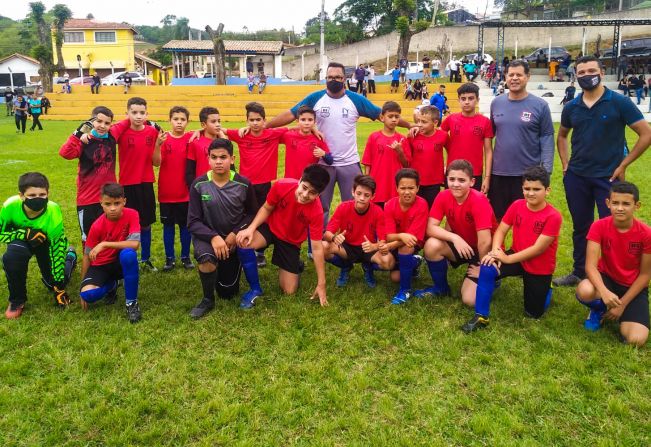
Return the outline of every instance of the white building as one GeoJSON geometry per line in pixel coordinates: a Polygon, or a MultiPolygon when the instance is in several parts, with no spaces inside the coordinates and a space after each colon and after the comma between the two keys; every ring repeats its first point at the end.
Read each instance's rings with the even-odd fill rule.
{"type": "Polygon", "coordinates": [[[40,80],[40,76],[38,72],[40,65],[38,61],[30,57],[17,53],[15,53],[0,60],[0,87],[12,86],[12,80],[15,87],[23,87],[29,83],[35,83],[40,80]]]}

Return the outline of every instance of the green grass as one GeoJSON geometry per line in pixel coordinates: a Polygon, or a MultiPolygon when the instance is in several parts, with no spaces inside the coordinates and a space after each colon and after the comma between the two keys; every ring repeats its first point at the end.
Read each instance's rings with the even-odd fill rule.
{"type": "MultiPolygon", "coordinates": [[[[383,273],[374,292],[364,288],[359,267],[354,270],[350,286],[342,291],[334,287],[335,269],[328,267],[329,308],[321,308],[307,299],[315,283],[314,267],[309,265],[297,296],[280,296],[275,266],[266,267],[261,274],[267,294],[251,312],[239,311],[236,300],[218,302],[215,311],[201,321],[191,321],[187,314],[201,296],[196,272],[177,272],[142,275],[140,297],[144,320],[131,326],[125,318],[123,305],[98,305],[84,313],[76,301],[66,312],[54,309],[53,300],[40,284],[34,262],[29,279],[29,304],[23,317],[16,321],[0,320],[0,446],[113,446],[136,445],[204,446],[225,445],[334,445],[549,446],[556,445],[643,446],[651,445],[651,364],[648,348],[640,350],[618,343],[615,324],[593,334],[581,328],[587,311],[576,302],[571,289],[555,289],[551,311],[539,322],[523,318],[521,281],[507,278],[495,296],[490,329],[466,337],[458,329],[473,313],[456,298],[416,301],[397,308],[388,302],[395,289],[383,273]]],[[[16,136],[10,119],[0,121],[0,198],[15,194],[17,175],[29,170],[45,171],[51,180],[51,198],[62,205],[70,241],[79,246],[79,233],[75,217],[75,164],[57,156],[59,146],[78,124],[69,122],[44,122],[45,131],[16,136]]],[[[571,264],[571,226],[557,169],[550,201],[565,214],[557,273],[567,272],[571,264]]],[[[629,170],[629,179],[648,186],[650,162],[647,154],[629,170]]],[[[155,225],[153,257],[159,267],[163,260],[161,226],[155,225]]],[[[378,124],[360,124],[358,135],[361,145],[378,124]]],[[[451,283],[458,289],[462,271],[451,271],[451,283]]],[[[649,221],[649,208],[642,208],[639,216],[649,221]]],[[[6,281],[2,274],[0,289],[6,294],[6,281]]],[[[69,290],[78,290],[78,277],[69,290]]]]}

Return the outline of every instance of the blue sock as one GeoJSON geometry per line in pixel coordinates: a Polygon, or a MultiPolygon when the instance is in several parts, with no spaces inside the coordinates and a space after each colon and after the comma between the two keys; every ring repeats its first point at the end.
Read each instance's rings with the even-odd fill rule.
{"type": "Polygon", "coordinates": [[[579,298],[578,294],[575,294],[576,298],[579,302],[580,303],[594,311],[599,312],[605,312],[607,311],[607,307],[603,301],[602,299],[596,299],[592,301],[588,302],[584,302],[579,298]]]}
{"type": "Polygon", "coordinates": [[[489,266],[481,265],[477,285],[476,294],[475,313],[488,318],[490,311],[490,306],[492,297],[495,287],[495,281],[498,275],[498,269],[494,266],[489,266]]]}
{"type": "Polygon", "coordinates": [[[127,303],[133,302],[137,300],[139,283],[139,274],[137,254],[135,250],[127,248],[120,251],[119,260],[122,268],[124,283],[125,297],[127,303]]]}
{"type": "MultiPolygon", "coordinates": [[[[170,258],[174,259],[175,257],[174,243],[175,233],[175,229],[174,225],[163,225],[163,239],[165,254],[166,258],[170,258]]],[[[143,260],[144,258],[144,249],[143,251],[143,260]]]]}
{"type": "Polygon", "coordinates": [[[339,255],[335,254],[332,258],[332,259],[327,260],[327,261],[335,266],[343,269],[345,268],[349,268],[352,266],[350,262],[348,262],[348,260],[341,258],[339,255]]]}
{"type": "Polygon", "coordinates": [[[116,285],[115,281],[109,281],[100,287],[95,289],[91,289],[86,291],[80,292],[81,298],[88,303],[93,303],[105,297],[107,293],[113,289],[116,285]]]}
{"type": "Polygon", "coordinates": [[[262,289],[259,280],[258,269],[255,251],[253,249],[245,248],[238,248],[237,250],[238,256],[243,268],[247,280],[250,286],[251,290],[262,291],[262,289]]]}
{"type": "Polygon", "coordinates": [[[378,264],[374,262],[371,262],[369,265],[373,271],[377,271],[382,270],[378,264]]]}
{"type": "Polygon", "coordinates": [[[180,231],[181,251],[181,258],[189,258],[190,256],[191,235],[187,227],[188,226],[179,226],[180,231]]]}
{"type": "Polygon", "coordinates": [[[413,270],[416,264],[413,254],[406,255],[402,254],[398,254],[398,259],[400,276],[400,280],[399,282],[401,291],[406,291],[411,289],[411,282],[413,274],[413,270]]]}
{"type": "Polygon", "coordinates": [[[433,261],[427,260],[428,269],[430,273],[434,286],[438,287],[442,289],[449,289],[449,285],[447,279],[448,261],[444,258],[438,261],[433,261]]]}
{"type": "Polygon", "coordinates": [[[151,251],[151,228],[145,230],[141,228],[141,261],[147,261],[150,259],[151,251]]]}
{"type": "Polygon", "coordinates": [[[549,307],[551,303],[553,291],[553,286],[550,286],[550,287],[547,293],[545,302],[544,307],[545,312],[549,307]]]}

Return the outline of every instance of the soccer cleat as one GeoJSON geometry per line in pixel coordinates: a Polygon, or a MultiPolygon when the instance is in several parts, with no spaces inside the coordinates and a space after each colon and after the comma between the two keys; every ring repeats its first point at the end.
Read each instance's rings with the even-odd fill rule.
{"type": "Polygon", "coordinates": [[[369,288],[374,288],[377,284],[376,280],[374,276],[373,268],[370,264],[364,263],[362,265],[364,275],[364,279],[366,283],[369,288]]]}
{"type": "Polygon", "coordinates": [[[114,287],[109,291],[107,293],[104,299],[105,306],[106,305],[111,305],[115,303],[117,299],[117,290],[119,286],[119,281],[116,281],[114,287]]]}
{"type": "Polygon", "coordinates": [[[255,301],[258,297],[262,295],[262,291],[258,290],[249,290],[242,296],[239,307],[243,309],[252,309],[255,305],[255,301]]]}
{"type": "Polygon", "coordinates": [[[352,269],[352,267],[345,267],[347,268],[342,268],[341,267],[339,276],[336,281],[336,286],[339,287],[344,287],[348,282],[350,278],[350,272],[352,269]]]}
{"type": "Polygon", "coordinates": [[[12,303],[9,303],[5,313],[5,317],[8,319],[18,319],[21,315],[24,308],[24,304],[17,305],[12,303]]]}
{"type": "Polygon", "coordinates": [[[567,286],[570,287],[576,286],[582,280],[572,272],[566,275],[558,278],[554,278],[552,282],[554,286],[559,287],[567,286]]]}
{"type": "Polygon", "coordinates": [[[65,257],[64,272],[65,283],[67,284],[70,280],[77,264],[77,255],[75,251],[74,247],[70,246],[67,252],[65,257]]]}
{"type": "Polygon", "coordinates": [[[424,261],[424,260],[423,256],[418,255],[414,255],[414,257],[416,264],[413,269],[413,278],[415,279],[420,277],[420,268],[424,261]]]}
{"type": "Polygon", "coordinates": [[[423,298],[431,296],[436,297],[448,296],[452,293],[449,288],[445,288],[445,289],[433,286],[427,288],[416,290],[413,295],[417,298],[423,298]]]}
{"type": "Polygon", "coordinates": [[[190,313],[190,317],[194,319],[198,319],[204,316],[212,310],[214,309],[215,305],[214,299],[206,298],[204,297],[197,306],[192,309],[190,313]]]}
{"type": "Polygon", "coordinates": [[[260,252],[261,253],[256,253],[256,259],[258,268],[266,267],[267,264],[266,259],[264,253],[260,252]]]}
{"type": "Polygon", "coordinates": [[[464,333],[470,333],[480,329],[486,328],[489,324],[489,318],[481,315],[476,314],[473,318],[462,326],[461,329],[464,333]]]}
{"type": "Polygon", "coordinates": [[[173,258],[167,257],[166,260],[165,264],[162,269],[162,271],[167,272],[173,270],[175,267],[175,259],[173,258]]]}
{"type": "Polygon", "coordinates": [[[411,297],[412,295],[410,291],[406,290],[399,290],[397,294],[392,298],[391,303],[391,304],[398,305],[406,303],[411,297]]]}
{"type": "Polygon", "coordinates": [[[150,260],[141,260],[140,263],[140,270],[142,270],[152,272],[157,272],[158,270],[151,262],[150,260]]]}
{"type": "Polygon", "coordinates": [[[133,301],[126,304],[126,310],[127,316],[131,324],[132,323],[136,323],[141,320],[142,316],[139,306],[137,301],[133,301]]]}
{"type": "Polygon", "coordinates": [[[605,312],[602,311],[590,310],[588,317],[584,322],[584,326],[586,330],[593,331],[591,332],[597,331],[601,328],[602,324],[603,317],[605,312]]]}
{"type": "Polygon", "coordinates": [[[194,265],[189,257],[182,257],[181,260],[181,262],[183,266],[186,270],[189,270],[194,269],[194,265]]]}
{"type": "Polygon", "coordinates": [[[301,259],[299,259],[299,265],[298,269],[299,271],[299,275],[303,273],[305,270],[305,266],[306,268],[305,262],[301,259]]]}

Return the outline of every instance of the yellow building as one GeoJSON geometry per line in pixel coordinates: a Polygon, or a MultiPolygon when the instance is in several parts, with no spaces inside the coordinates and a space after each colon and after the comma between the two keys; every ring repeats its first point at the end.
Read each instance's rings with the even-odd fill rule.
{"type": "MultiPolygon", "coordinates": [[[[96,71],[102,76],[110,74],[112,69],[116,72],[136,69],[134,39],[137,32],[131,25],[122,23],[100,22],[93,19],[73,19],[67,20],[64,30],[64,42],[62,48],[64,64],[71,78],[78,76],[80,65],[86,77],[96,71]]],[[[56,63],[56,49],[53,34],[53,51],[56,63]]]]}

